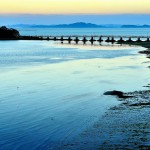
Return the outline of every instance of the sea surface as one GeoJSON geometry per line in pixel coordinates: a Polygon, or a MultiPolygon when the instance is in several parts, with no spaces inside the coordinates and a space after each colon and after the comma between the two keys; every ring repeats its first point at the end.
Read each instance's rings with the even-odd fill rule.
{"type": "Polygon", "coordinates": [[[20,31],[21,35],[83,35],[81,36],[86,35],[120,35],[133,36],[131,35],[140,36],[149,36],[150,38],[150,28],[25,28],[17,27],[19,28],[15,28],[20,31]]]}
{"type": "MultiPolygon", "coordinates": [[[[144,48],[135,46],[111,44],[104,43],[100,46],[98,43],[83,45],[82,43],[76,44],[71,44],[48,41],[0,41],[0,150],[25,150],[29,149],[34,150],[42,150],[61,149],[62,146],[73,140],[100,119],[108,109],[121,103],[116,97],[104,96],[103,93],[110,90],[120,90],[126,92],[145,89],[145,87],[149,81],[149,70],[147,67],[147,62],[148,60],[145,55],[138,54],[138,51],[146,49],[144,48]]],[[[83,34],[81,33],[90,34],[89,30],[77,29],[73,30],[69,29],[64,29],[60,32],[53,29],[36,29],[36,34],[47,34],[51,33],[60,34],[83,34]]],[[[35,29],[20,29],[22,34],[30,35],[35,33],[35,29]]],[[[101,33],[110,34],[114,33],[118,35],[121,31],[117,32],[112,29],[112,32],[108,31],[99,31],[101,33]]],[[[142,34],[142,30],[136,29],[130,33],[142,34]]],[[[144,33],[146,34],[149,31],[145,29],[144,33]]],[[[129,34],[129,32],[124,31],[124,33],[129,34]]]]}

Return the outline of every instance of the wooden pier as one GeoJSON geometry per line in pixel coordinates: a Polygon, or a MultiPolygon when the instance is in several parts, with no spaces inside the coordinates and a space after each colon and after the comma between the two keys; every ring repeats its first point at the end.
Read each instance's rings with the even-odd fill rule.
{"type": "Polygon", "coordinates": [[[63,35],[65,36],[61,35],[63,36],[21,36],[20,35],[19,40],[41,40],[56,41],[65,42],[65,41],[69,43],[73,42],[77,43],[82,42],[85,44],[86,44],[86,42],[94,43],[95,42],[109,42],[113,43],[117,42],[121,43],[126,42],[150,42],[150,37],[148,36],[123,36],[117,35],[119,36],[115,35],[117,36],[111,35],[82,35],[84,36],[78,35],[63,35]]]}

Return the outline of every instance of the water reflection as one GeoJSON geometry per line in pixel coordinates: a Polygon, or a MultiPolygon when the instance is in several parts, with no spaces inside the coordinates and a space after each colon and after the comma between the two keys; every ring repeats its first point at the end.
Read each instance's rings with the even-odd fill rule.
{"type": "Polygon", "coordinates": [[[0,44],[0,86],[0,116],[1,120],[0,127],[0,149],[18,149],[25,150],[30,149],[34,150],[41,149],[57,149],[61,144],[66,143],[72,140],[91,126],[111,107],[121,103],[114,97],[104,96],[103,93],[109,90],[121,90],[125,92],[128,91],[141,90],[142,86],[147,84],[149,79],[149,70],[146,68],[147,64],[141,62],[147,62],[145,56],[138,54],[137,51],[142,48],[132,47],[121,47],[117,45],[112,47],[104,46],[79,45],[57,44],[49,42],[21,41],[9,41],[0,44]],[[138,73],[142,71],[142,75],[138,73]]]}

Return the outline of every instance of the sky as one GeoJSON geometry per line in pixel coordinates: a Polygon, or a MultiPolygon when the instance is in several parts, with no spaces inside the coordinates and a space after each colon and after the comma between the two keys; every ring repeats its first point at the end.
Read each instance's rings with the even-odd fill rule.
{"type": "Polygon", "coordinates": [[[35,14],[88,14],[105,14],[132,13],[136,14],[143,13],[150,13],[150,0],[0,0],[0,12],[1,14],[10,13],[20,14],[24,13],[35,14]]]}
{"type": "Polygon", "coordinates": [[[80,21],[85,20],[83,21],[87,22],[102,24],[133,24],[135,21],[135,24],[150,24],[149,19],[150,21],[150,0],[0,0],[0,24],[49,24],[68,23],[80,21]],[[107,18],[102,22],[97,20],[98,19],[103,20],[101,19],[107,18]],[[57,20],[56,19],[62,20],[61,21],[61,22],[57,20]],[[124,17],[124,19],[121,18],[124,17]],[[24,16],[24,21],[23,19],[24,16]]]}

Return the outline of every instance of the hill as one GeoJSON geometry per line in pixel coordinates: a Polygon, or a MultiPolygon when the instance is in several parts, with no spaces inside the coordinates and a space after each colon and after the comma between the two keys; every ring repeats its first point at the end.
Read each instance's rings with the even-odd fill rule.
{"type": "Polygon", "coordinates": [[[8,28],[4,26],[3,26],[1,27],[0,28],[0,39],[9,39],[18,38],[20,36],[19,31],[16,30],[11,28],[8,28]]]}

